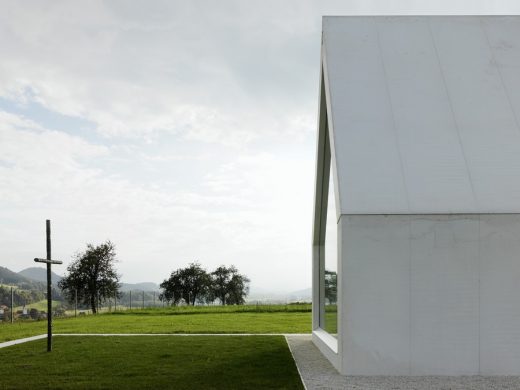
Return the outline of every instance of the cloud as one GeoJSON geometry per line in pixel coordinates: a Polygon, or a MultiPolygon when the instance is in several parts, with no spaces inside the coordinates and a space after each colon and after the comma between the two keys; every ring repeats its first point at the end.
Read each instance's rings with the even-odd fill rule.
{"type": "MultiPolygon", "coordinates": [[[[268,9],[254,4],[255,12],[237,2],[222,2],[219,6],[206,2],[197,3],[167,2],[117,4],[95,1],[82,4],[58,1],[32,4],[9,3],[0,17],[0,45],[3,49],[3,60],[0,64],[0,96],[21,101],[34,100],[53,111],[94,122],[98,132],[107,137],[153,138],[159,132],[170,132],[194,140],[242,147],[264,135],[271,136],[289,134],[295,121],[315,111],[315,103],[306,90],[314,91],[317,80],[317,58],[308,55],[319,47],[318,31],[306,32],[312,39],[302,41],[298,35],[310,26],[314,29],[319,28],[312,18],[302,18],[287,24],[296,4],[285,7],[277,6],[278,12],[274,14],[268,9]],[[314,78],[309,78],[310,69],[314,69],[314,78]]],[[[300,10],[310,11],[308,5],[300,10]]]]}
{"type": "Polygon", "coordinates": [[[321,14],[486,13],[520,12],[520,5],[513,1],[398,1],[271,1],[208,1],[186,2],[178,1],[130,2],[93,0],[81,3],[62,1],[4,2],[0,16],[0,46],[3,52],[0,67],[0,96],[21,101],[34,100],[53,111],[87,120],[95,124],[98,132],[107,137],[123,137],[152,140],[167,132],[194,140],[229,145],[242,148],[263,138],[287,137],[314,129],[319,65],[321,14]],[[303,126],[294,125],[304,117],[303,126]]]}
{"type": "MultiPolygon", "coordinates": [[[[234,263],[251,277],[256,285],[281,289],[306,287],[311,269],[302,273],[302,280],[292,283],[283,278],[273,282],[267,269],[282,270],[289,264],[298,265],[309,260],[306,242],[310,234],[309,215],[303,211],[311,200],[312,177],[306,172],[312,168],[312,159],[264,152],[237,154],[197,178],[191,186],[178,177],[180,185],[173,189],[158,182],[149,185],[135,178],[130,170],[119,169],[115,175],[111,173],[113,164],[134,164],[133,155],[138,162],[149,158],[139,147],[125,148],[94,144],[74,135],[52,130],[21,116],[0,111],[0,215],[3,222],[0,229],[5,244],[2,264],[17,270],[31,265],[30,259],[43,251],[43,221],[49,217],[53,222],[53,244],[55,256],[68,262],[72,254],[83,248],[86,242],[100,242],[109,238],[116,243],[121,261],[119,267],[126,280],[160,280],[173,269],[198,259],[209,267],[234,263]],[[289,188],[308,195],[295,200],[289,188]]],[[[179,159],[152,160],[151,164],[166,163],[161,169],[163,179],[170,163],[191,161],[178,155],[179,159]]]]}

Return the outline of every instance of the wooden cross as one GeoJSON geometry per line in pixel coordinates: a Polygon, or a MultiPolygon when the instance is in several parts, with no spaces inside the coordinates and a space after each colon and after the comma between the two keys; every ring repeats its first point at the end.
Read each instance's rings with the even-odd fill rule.
{"type": "Polygon", "coordinates": [[[50,220],[46,220],[46,247],[47,255],[46,259],[36,258],[33,261],[41,263],[46,263],[47,267],[47,318],[48,322],[47,339],[47,350],[48,352],[52,351],[52,303],[51,280],[51,264],[62,264],[62,261],[54,260],[51,259],[51,233],[50,220]]]}

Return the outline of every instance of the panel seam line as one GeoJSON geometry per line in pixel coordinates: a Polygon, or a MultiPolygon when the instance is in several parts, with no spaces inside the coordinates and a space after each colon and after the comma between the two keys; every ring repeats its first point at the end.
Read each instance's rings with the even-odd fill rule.
{"type": "Polygon", "coordinates": [[[400,148],[400,141],[399,134],[397,128],[393,104],[388,83],[388,77],[380,40],[379,24],[377,20],[374,19],[374,22],[376,31],[378,48],[381,64],[383,71],[385,83],[385,88],[390,107],[391,114],[392,118],[392,127],[394,134],[395,138],[395,142],[400,164],[402,180],[405,192],[405,197],[408,210],[411,210],[410,205],[409,194],[405,174],[404,164],[402,154],[400,148]]]}
{"type": "Polygon", "coordinates": [[[478,372],[481,376],[481,261],[482,263],[481,256],[481,217],[479,214],[478,223],[478,372]]]}
{"type": "Polygon", "coordinates": [[[441,77],[446,94],[456,131],[459,144],[462,154],[469,179],[470,185],[472,192],[475,205],[478,207],[478,203],[475,191],[472,177],[468,162],[467,161],[466,153],[463,145],[458,122],[456,117],[454,108],[453,107],[453,103],[448,87],[441,62],[435,38],[432,31],[431,26],[430,19],[427,22],[428,29],[435,53],[441,76],[441,77]]]}
{"type": "Polygon", "coordinates": [[[412,324],[413,320],[412,313],[412,257],[412,217],[408,215],[408,222],[409,238],[408,242],[409,260],[409,375],[412,375],[412,349],[413,351],[412,344],[413,340],[412,333],[413,328],[412,324]]]}
{"type": "Polygon", "coordinates": [[[502,73],[498,64],[495,57],[494,51],[492,46],[486,29],[481,18],[479,18],[480,26],[486,39],[487,44],[488,44],[491,55],[492,62],[496,69],[502,85],[504,92],[504,94],[507,100],[511,110],[517,130],[520,132],[520,123],[513,105],[506,85],[504,81],[502,73]]]}

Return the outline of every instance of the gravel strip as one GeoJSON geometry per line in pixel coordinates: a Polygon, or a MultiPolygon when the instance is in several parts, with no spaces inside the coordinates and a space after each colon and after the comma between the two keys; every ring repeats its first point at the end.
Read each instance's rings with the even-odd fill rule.
{"type": "Polygon", "coordinates": [[[311,336],[300,336],[288,335],[287,339],[301,375],[308,390],[334,390],[338,389],[357,390],[458,390],[464,389],[481,390],[520,390],[520,376],[347,376],[341,376],[312,343],[311,336]]]}

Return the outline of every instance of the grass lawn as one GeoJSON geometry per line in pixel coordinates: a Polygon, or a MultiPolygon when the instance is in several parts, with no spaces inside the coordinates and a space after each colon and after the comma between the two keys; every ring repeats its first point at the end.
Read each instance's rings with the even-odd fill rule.
{"type": "Polygon", "coordinates": [[[2,389],[24,389],[28,388],[59,389],[76,389],[80,388],[99,389],[117,388],[126,389],[158,389],[162,388],[187,389],[303,389],[296,367],[283,336],[192,336],[182,337],[154,336],[106,337],[68,336],[55,338],[53,353],[47,353],[45,339],[0,349],[0,360],[4,374],[0,380],[2,389]]]}
{"type": "MultiPolygon", "coordinates": [[[[283,310],[282,304],[278,311],[248,311],[238,307],[234,312],[229,307],[219,311],[216,307],[211,309],[201,308],[190,308],[185,311],[174,309],[157,309],[124,311],[108,314],[91,315],[74,318],[60,318],[54,320],[54,333],[311,333],[311,311],[283,310]]],[[[46,320],[33,322],[17,322],[13,324],[5,323],[0,324],[0,342],[46,333],[46,320]]]]}

